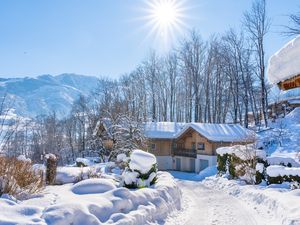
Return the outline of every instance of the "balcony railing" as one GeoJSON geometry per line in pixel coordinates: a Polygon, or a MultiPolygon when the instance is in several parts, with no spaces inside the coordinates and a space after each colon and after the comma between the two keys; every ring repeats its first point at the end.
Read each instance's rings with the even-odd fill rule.
{"type": "Polygon", "coordinates": [[[178,148],[174,148],[173,150],[173,154],[177,156],[189,157],[196,158],[197,156],[197,154],[196,150],[190,149],[178,148]]]}

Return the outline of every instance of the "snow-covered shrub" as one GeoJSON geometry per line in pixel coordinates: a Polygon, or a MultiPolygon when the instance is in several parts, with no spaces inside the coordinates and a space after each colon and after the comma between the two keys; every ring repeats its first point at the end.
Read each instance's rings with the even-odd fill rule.
{"type": "Polygon", "coordinates": [[[252,184],[256,183],[260,183],[264,177],[264,169],[265,159],[266,155],[264,151],[255,149],[253,145],[238,145],[230,147],[222,147],[217,149],[218,156],[217,157],[219,174],[225,174],[225,173],[229,174],[232,179],[236,179],[237,178],[245,180],[248,183],[252,184]]]}
{"type": "Polygon", "coordinates": [[[82,158],[76,158],[76,166],[79,167],[85,167],[90,166],[94,163],[89,160],[90,159],[82,158]]]}
{"type": "Polygon", "coordinates": [[[269,185],[270,184],[276,184],[286,182],[300,182],[300,167],[291,167],[293,168],[282,166],[274,165],[266,168],[267,177],[269,185]]]}
{"type": "Polygon", "coordinates": [[[123,185],[128,188],[139,188],[148,187],[153,184],[155,183],[157,174],[157,165],[156,158],[153,154],[140,150],[135,150],[131,153],[129,162],[122,175],[123,179],[123,185]]]}
{"type": "Polygon", "coordinates": [[[28,160],[22,160],[15,158],[3,157],[3,155],[0,159],[0,196],[3,194],[8,194],[13,196],[17,198],[22,198],[28,195],[38,193],[43,187],[43,171],[38,172],[34,170],[30,161],[28,160]]]}
{"type": "Polygon", "coordinates": [[[127,155],[123,153],[119,154],[118,153],[115,163],[116,163],[116,167],[117,166],[121,169],[125,169],[128,165],[129,157],[127,157],[127,155]]]}

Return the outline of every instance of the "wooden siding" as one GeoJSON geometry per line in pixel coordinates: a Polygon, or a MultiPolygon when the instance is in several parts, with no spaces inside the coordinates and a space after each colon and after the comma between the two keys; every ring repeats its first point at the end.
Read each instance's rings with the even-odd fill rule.
{"type": "Polygon", "coordinates": [[[157,156],[170,156],[172,155],[171,150],[172,144],[172,140],[170,139],[165,140],[161,139],[151,139],[150,138],[149,143],[148,151],[153,154],[157,156]],[[155,144],[155,148],[154,151],[151,147],[152,144],[155,144]]]}
{"type": "Polygon", "coordinates": [[[213,152],[212,143],[208,141],[208,140],[193,129],[190,128],[178,139],[176,141],[177,148],[191,149],[192,150],[193,143],[195,143],[195,145],[197,152],[197,154],[212,155],[213,155],[213,152]],[[204,143],[205,145],[205,150],[201,150],[197,150],[198,145],[198,143],[204,143]]]}

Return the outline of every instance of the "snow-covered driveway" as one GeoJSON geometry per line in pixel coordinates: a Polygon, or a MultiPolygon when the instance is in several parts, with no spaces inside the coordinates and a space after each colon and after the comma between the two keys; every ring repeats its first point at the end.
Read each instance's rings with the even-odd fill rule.
{"type": "Polygon", "coordinates": [[[224,225],[251,225],[256,224],[260,225],[279,224],[275,221],[271,221],[268,212],[258,214],[258,213],[255,207],[249,205],[235,197],[223,192],[211,189],[207,187],[199,181],[195,181],[195,178],[193,174],[189,174],[177,172],[172,172],[172,175],[177,178],[177,182],[183,193],[183,207],[182,211],[173,213],[166,221],[167,225],[183,224],[190,225],[224,225]]]}

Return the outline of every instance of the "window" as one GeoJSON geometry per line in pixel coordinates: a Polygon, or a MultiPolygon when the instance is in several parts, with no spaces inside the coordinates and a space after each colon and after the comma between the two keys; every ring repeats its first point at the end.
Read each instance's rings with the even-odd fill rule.
{"type": "Polygon", "coordinates": [[[198,143],[198,148],[196,149],[201,150],[205,150],[205,144],[203,143],[198,143]]]}
{"type": "Polygon", "coordinates": [[[151,150],[156,150],[156,145],[157,144],[153,143],[151,145],[151,150]]]}

